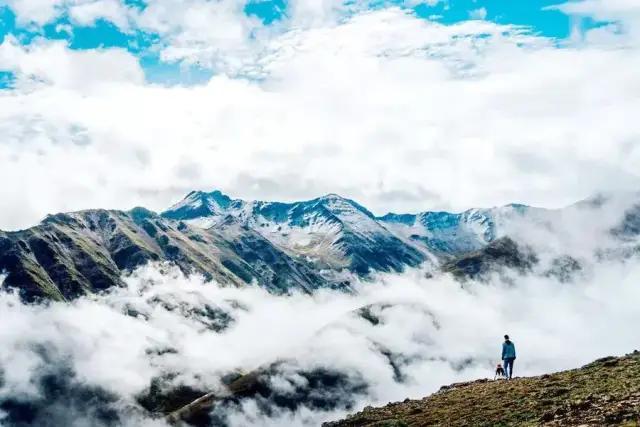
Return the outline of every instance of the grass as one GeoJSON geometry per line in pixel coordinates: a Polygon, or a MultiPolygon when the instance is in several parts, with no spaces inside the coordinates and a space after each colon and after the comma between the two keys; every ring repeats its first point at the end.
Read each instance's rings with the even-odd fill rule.
{"type": "Polygon", "coordinates": [[[604,358],[578,369],[530,378],[518,378],[511,381],[490,381],[484,380],[452,386],[421,400],[409,400],[399,403],[392,403],[380,408],[369,408],[344,420],[327,425],[339,427],[374,426],[378,427],[387,426],[533,426],[543,425],[554,426],[576,425],[599,426],[607,425],[628,426],[638,426],[640,418],[640,353],[635,352],[622,358],[604,358]]]}

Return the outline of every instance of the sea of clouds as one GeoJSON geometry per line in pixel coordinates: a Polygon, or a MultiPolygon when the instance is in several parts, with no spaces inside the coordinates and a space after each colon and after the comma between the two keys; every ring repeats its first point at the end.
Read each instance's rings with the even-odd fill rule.
{"type": "Polygon", "coordinates": [[[630,259],[597,263],[575,280],[563,283],[534,274],[462,284],[443,274],[431,278],[420,269],[394,275],[380,275],[372,282],[360,283],[354,295],[326,290],[313,295],[274,296],[256,287],[224,288],[195,276],[187,277],[168,265],[147,265],[125,278],[127,286],[102,295],[84,297],[70,303],[24,304],[12,293],[0,294],[2,325],[0,329],[0,409],[2,426],[30,425],[165,425],[165,421],[142,408],[139,402],[155,379],[162,378],[165,387],[187,386],[195,390],[224,392],[223,378],[231,373],[262,372],[270,393],[218,403],[213,409],[214,419],[232,426],[261,425],[318,425],[366,406],[425,396],[445,384],[493,376],[493,369],[500,357],[502,335],[509,332],[518,348],[515,375],[533,375],[576,367],[602,356],[623,354],[640,347],[637,336],[640,264],[630,259]]]}
{"type": "Polygon", "coordinates": [[[548,39],[531,28],[475,19],[448,25],[418,17],[409,11],[375,2],[375,9],[345,14],[341,7],[370,1],[292,0],[282,25],[268,29],[244,14],[242,3],[235,0],[155,0],[140,12],[125,1],[59,1],[23,0],[9,2],[21,22],[43,23],[66,11],[80,22],[88,23],[85,6],[97,13],[103,8],[124,13],[104,17],[124,29],[157,32],[160,39],[150,47],[172,65],[198,64],[216,73],[202,84],[166,86],[146,81],[140,57],[119,47],[77,50],[61,40],[36,39],[24,45],[20,36],[8,35],[0,44],[0,68],[16,74],[15,87],[0,92],[0,180],[21,184],[0,186],[0,228],[14,230],[30,226],[49,213],[100,207],[128,209],[136,204],[161,211],[192,190],[217,188],[238,198],[289,201],[335,192],[358,201],[378,214],[436,209],[457,210],[515,202],[558,207],[596,192],[635,189],[640,185],[640,130],[636,112],[640,110],[640,87],[636,70],[640,67],[640,9],[637,0],[595,0],[571,2],[560,7],[577,23],[575,40],[548,39]],[[580,19],[611,22],[581,34],[580,19]]]}

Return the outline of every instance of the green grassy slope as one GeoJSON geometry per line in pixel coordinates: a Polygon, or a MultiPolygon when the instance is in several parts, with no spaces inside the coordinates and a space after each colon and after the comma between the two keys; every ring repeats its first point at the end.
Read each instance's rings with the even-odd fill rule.
{"type": "Polygon", "coordinates": [[[581,368],[542,376],[493,381],[482,380],[443,387],[439,392],[419,400],[408,400],[398,403],[392,403],[380,408],[368,408],[343,420],[325,424],[325,427],[352,427],[448,426],[603,426],[607,425],[636,426],[640,425],[640,352],[636,352],[620,358],[611,357],[600,359],[581,368]]]}

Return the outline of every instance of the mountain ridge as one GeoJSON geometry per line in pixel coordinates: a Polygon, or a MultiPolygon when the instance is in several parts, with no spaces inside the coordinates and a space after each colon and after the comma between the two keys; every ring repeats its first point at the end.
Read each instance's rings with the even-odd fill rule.
{"type": "MultiPolygon", "coordinates": [[[[36,226],[19,231],[0,232],[0,274],[4,274],[6,286],[17,288],[26,299],[46,298],[64,300],[122,285],[121,276],[148,262],[169,262],[177,265],[186,273],[198,273],[223,285],[241,286],[257,284],[277,294],[295,291],[310,293],[319,288],[352,290],[352,284],[377,272],[396,272],[425,265],[431,270],[442,268],[460,279],[484,276],[499,268],[514,268],[529,271],[538,260],[527,246],[530,235],[518,236],[516,231],[536,227],[553,238],[565,238],[566,230],[576,219],[602,222],[607,237],[615,240],[613,247],[593,248],[605,256],[632,256],[640,251],[637,240],[640,233],[640,198],[616,204],[602,197],[577,203],[561,210],[550,210],[517,204],[485,209],[471,209],[458,213],[424,211],[418,214],[388,214],[378,217],[357,202],[332,194],[300,202],[268,202],[234,199],[217,190],[209,193],[192,191],[180,202],[160,213],[139,207],[127,211],[95,209],[49,215],[36,226]],[[603,223],[607,212],[611,223],[603,223]]],[[[580,269],[579,259],[562,253],[561,274],[566,276],[580,269]]]]}
{"type": "Polygon", "coordinates": [[[447,426],[451,425],[470,426],[502,426],[513,425],[532,426],[537,425],[550,426],[636,426],[640,420],[640,355],[637,350],[625,356],[601,358],[580,368],[532,377],[516,378],[510,381],[481,379],[474,381],[443,386],[439,391],[422,399],[391,403],[377,408],[369,407],[342,420],[324,423],[322,427],[380,427],[447,426]]]}
{"type": "Polygon", "coordinates": [[[192,193],[184,199],[160,214],[165,217],[187,221],[192,220],[195,225],[205,228],[222,224],[232,219],[246,225],[263,227],[287,225],[300,228],[309,227],[309,231],[316,231],[324,225],[320,220],[324,218],[328,223],[337,227],[345,226],[352,228],[357,223],[357,233],[369,235],[376,231],[383,234],[387,232],[394,238],[398,238],[411,248],[424,253],[434,253],[438,255],[455,255],[473,250],[477,250],[497,237],[492,217],[497,216],[522,214],[529,209],[540,209],[518,204],[511,204],[500,207],[488,208],[475,208],[456,213],[441,211],[425,211],[414,214],[399,214],[389,213],[377,217],[367,209],[353,200],[331,193],[317,198],[296,202],[284,203],[280,202],[248,201],[230,198],[216,190],[209,193],[203,192],[192,193]],[[204,205],[209,206],[209,210],[201,210],[204,205]],[[451,236],[451,229],[456,232],[451,236]]]}

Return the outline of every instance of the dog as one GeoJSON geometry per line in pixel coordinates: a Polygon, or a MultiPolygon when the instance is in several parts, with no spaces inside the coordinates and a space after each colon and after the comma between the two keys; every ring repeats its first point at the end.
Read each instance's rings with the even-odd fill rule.
{"type": "Polygon", "coordinates": [[[496,367],[495,375],[494,376],[494,380],[505,377],[505,373],[504,369],[500,363],[498,363],[496,367]]]}

